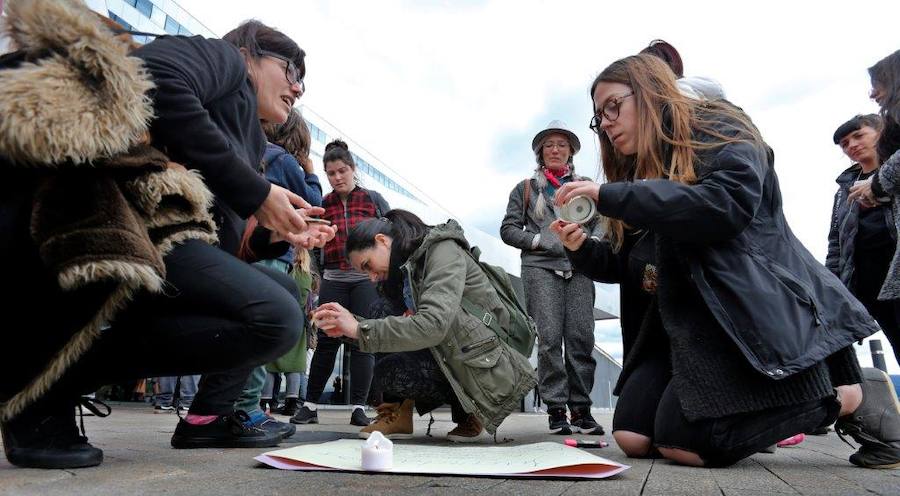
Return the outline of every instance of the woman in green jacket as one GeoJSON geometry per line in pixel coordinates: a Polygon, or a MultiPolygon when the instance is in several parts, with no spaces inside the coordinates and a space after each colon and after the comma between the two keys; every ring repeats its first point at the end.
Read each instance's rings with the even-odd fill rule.
{"type": "Polygon", "coordinates": [[[493,433],[536,382],[534,370],[525,357],[500,340],[494,332],[479,319],[461,310],[462,297],[488,310],[500,323],[509,322],[509,313],[471,252],[460,225],[452,220],[440,225],[428,226],[412,213],[395,208],[379,219],[368,219],[350,230],[346,250],[353,267],[368,274],[373,281],[382,282],[385,296],[404,303],[408,310],[405,316],[358,321],[351,313],[336,303],[323,304],[314,313],[316,324],[328,334],[357,340],[361,349],[370,352],[395,352],[381,360],[376,367],[376,379],[384,395],[384,403],[377,407],[378,419],[359,433],[364,438],[376,430],[391,438],[409,438],[412,434],[412,406],[422,415],[447,402],[451,405],[453,421],[459,425],[448,434],[448,439],[458,442],[475,441],[483,430],[493,433]]]}

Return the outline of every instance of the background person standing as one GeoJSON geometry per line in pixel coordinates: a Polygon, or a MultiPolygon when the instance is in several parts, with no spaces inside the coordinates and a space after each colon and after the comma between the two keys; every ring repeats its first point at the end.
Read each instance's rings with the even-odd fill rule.
{"type": "MultiPolygon", "coordinates": [[[[550,224],[558,217],[552,200],[557,188],[570,181],[584,179],[574,174],[573,158],[581,146],[577,137],[563,122],[555,120],[533,138],[532,147],[537,163],[533,176],[519,183],[510,194],[506,214],[501,225],[500,236],[506,244],[522,250],[521,274],[526,296],[527,309],[537,325],[538,337],[538,388],[542,399],[548,406],[550,432],[567,435],[573,432],[602,433],[602,429],[592,417],[590,395],[593,385],[596,363],[592,356],[594,341],[594,321],[593,317],[594,287],[591,279],[573,270],[558,237],[549,231],[550,224]],[[566,415],[566,405],[571,413],[571,425],[566,415]]],[[[600,235],[596,219],[584,225],[592,237],[600,235]]]]}

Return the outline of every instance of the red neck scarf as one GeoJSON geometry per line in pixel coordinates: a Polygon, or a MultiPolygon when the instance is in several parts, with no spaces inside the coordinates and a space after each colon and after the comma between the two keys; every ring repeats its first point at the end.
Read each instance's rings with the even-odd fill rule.
{"type": "Polygon", "coordinates": [[[559,179],[569,174],[571,169],[567,166],[561,169],[552,169],[545,167],[541,168],[547,180],[557,188],[561,186],[559,179]]]}

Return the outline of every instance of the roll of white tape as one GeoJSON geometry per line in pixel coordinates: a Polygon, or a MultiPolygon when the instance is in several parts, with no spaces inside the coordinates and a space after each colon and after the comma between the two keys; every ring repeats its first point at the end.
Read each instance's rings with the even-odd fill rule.
{"type": "Polygon", "coordinates": [[[384,471],[392,469],[393,465],[393,443],[382,435],[379,431],[374,431],[361,448],[361,465],[363,470],[368,471],[384,471]]]}

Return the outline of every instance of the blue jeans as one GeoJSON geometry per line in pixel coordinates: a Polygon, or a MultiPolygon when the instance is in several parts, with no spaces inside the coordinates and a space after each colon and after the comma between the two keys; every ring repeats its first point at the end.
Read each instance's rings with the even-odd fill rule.
{"type": "MultiPolygon", "coordinates": [[[[154,398],[154,406],[173,406],[173,394],[178,376],[170,376],[168,377],[161,377],[157,378],[157,382],[159,391],[154,398]]],[[[181,376],[179,405],[189,407],[196,393],[200,377],[199,375],[193,375],[189,376],[181,376]]]]}

